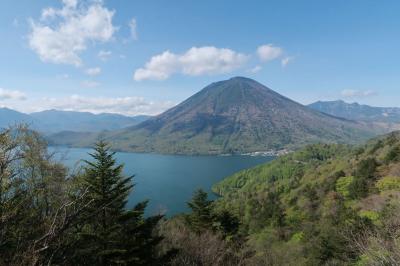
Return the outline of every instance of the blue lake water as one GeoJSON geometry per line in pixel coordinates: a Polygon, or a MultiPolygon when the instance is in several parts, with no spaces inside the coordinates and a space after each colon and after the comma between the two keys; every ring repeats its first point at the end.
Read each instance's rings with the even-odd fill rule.
{"type": "MultiPolygon", "coordinates": [[[[125,165],[124,170],[126,175],[135,175],[133,182],[136,184],[129,198],[128,207],[132,206],[136,203],[146,199],[150,200],[147,210],[147,214],[165,213],[169,216],[179,213],[187,211],[186,201],[189,201],[193,193],[196,189],[201,188],[209,192],[212,198],[211,186],[224,178],[238,171],[272,160],[275,157],[255,156],[184,156],[118,152],[116,153],[117,161],[125,165]]],[[[87,154],[92,150],[77,148],[65,148],[53,147],[52,150],[55,150],[63,163],[73,169],[79,165],[79,160],[92,158],[87,154]]]]}

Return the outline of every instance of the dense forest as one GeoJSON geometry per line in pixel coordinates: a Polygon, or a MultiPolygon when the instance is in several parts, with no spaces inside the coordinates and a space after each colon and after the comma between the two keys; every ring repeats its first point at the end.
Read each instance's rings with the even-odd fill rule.
{"type": "Polygon", "coordinates": [[[131,208],[127,207],[128,194],[134,192],[134,176],[124,176],[123,166],[117,163],[109,145],[100,140],[91,153],[91,160],[84,161],[82,167],[73,171],[65,167],[47,148],[46,142],[39,134],[21,125],[0,132],[0,265],[398,265],[400,254],[399,238],[400,234],[400,133],[394,133],[370,141],[364,145],[355,147],[346,145],[326,144],[312,145],[263,165],[236,174],[215,185],[213,189],[220,196],[216,201],[209,200],[207,193],[201,190],[195,191],[188,205],[190,212],[167,219],[163,215],[145,216],[146,200],[131,208]]]}

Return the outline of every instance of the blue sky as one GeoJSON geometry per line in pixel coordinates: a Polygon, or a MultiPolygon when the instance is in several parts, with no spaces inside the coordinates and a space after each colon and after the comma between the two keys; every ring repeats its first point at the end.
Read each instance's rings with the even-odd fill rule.
{"type": "Polygon", "coordinates": [[[132,115],[139,114],[156,114],[194,94],[209,83],[239,75],[253,78],[280,93],[304,104],[319,100],[341,99],[380,106],[399,106],[400,92],[400,1],[394,1],[253,1],[187,1],[65,0],[61,1],[53,0],[1,0],[0,5],[0,105],[26,112],[38,111],[51,108],[95,112],[114,112],[132,115]]]}

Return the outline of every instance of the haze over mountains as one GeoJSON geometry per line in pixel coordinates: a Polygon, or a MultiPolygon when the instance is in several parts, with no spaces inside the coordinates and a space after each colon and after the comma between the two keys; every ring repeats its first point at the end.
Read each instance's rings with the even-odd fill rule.
{"type": "Polygon", "coordinates": [[[19,112],[6,108],[0,108],[0,128],[4,128],[8,126],[20,123],[25,123],[29,125],[34,129],[46,134],[64,131],[89,132],[97,132],[107,130],[115,130],[135,125],[146,120],[149,116],[140,116],[130,117],[117,114],[110,114],[106,113],[100,114],[94,114],[87,112],[60,111],[56,110],[49,110],[27,114],[19,112]]]}
{"type": "MultiPolygon", "coordinates": [[[[155,117],[147,120],[135,126],[113,132],[102,134],[102,138],[110,141],[115,149],[128,151],[191,154],[208,154],[237,153],[294,148],[310,143],[325,142],[356,143],[372,136],[376,133],[361,123],[339,118],[316,111],[291,100],[275,92],[250,78],[236,77],[228,80],[213,83],[180,104],[155,117]]],[[[80,138],[75,134],[60,133],[52,136],[52,143],[82,146],[90,146],[95,141],[87,135],[80,138]],[[79,139],[79,144],[73,141],[79,139]]]]}
{"type": "Polygon", "coordinates": [[[320,101],[307,105],[311,108],[324,113],[339,117],[342,117],[347,119],[364,121],[373,122],[379,122],[400,123],[400,108],[390,107],[374,107],[366,105],[362,105],[357,103],[347,103],[341,100],[335,101],[320,101]]]}

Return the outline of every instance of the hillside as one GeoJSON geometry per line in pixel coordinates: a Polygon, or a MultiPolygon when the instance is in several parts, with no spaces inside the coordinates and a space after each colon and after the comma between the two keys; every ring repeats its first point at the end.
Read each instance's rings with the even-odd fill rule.
{"type": "MultiPolygon", "coordinates": [[[[324,142],[355,143],[366,139],[374,134],[362,124],[356,122],[338,118],[315,111],[291,100],[248,78],[237,77],[227,80],[213,83],[175,107],[136,126],[109,134],[107,138],[116,149],[129,151],[192,154],[205,154],[238,153],[268,150],[272,149],[295,148],[309,143],[324,142]]],[[[53,141],[67,141],[53,138],[53,141]]]]}
{"type": "Polygon", "coordinates": [[[370,141],[364,145],[354,148],[343,145],[312,145],[271,162],[236,174],[215,185],[212,189],[222,197],[214,204],[217,210],[232,211],[240,220],[242,233],[248,236],[248,243],[255,252],[255,265],[262,265],[273,258],[275,265],[398,265],[389,263],[398,260],[399,247],[395,239],[399,236],[398,223],[398,213],[400,202],[400,133],[396,132],[370,141]],[[384,261],[388,263],[379,264],[384,261]]]}
{"type": "Polygon", "coordinates": [[[400,108],[392,107],[375,107],[367,105],[363,105],[356,103],[347,103],[341,100],[336,101],[320,101],[313,103],[308,106],[313,109],[327,114],[352,120],[366,121],[371,122],[383,122],[400,123],[400,108]]]}

